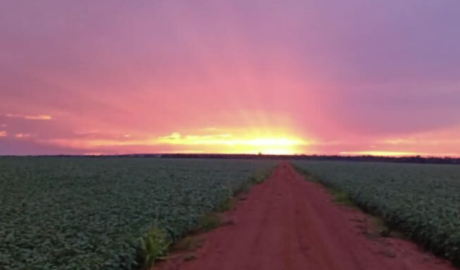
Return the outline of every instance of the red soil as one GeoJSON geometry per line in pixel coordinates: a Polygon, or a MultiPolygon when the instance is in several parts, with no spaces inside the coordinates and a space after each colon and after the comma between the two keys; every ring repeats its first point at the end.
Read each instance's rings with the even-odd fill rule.
{"type": "Polygon", "coordinates": [[[450,264],[422,251],[414,244],[404,240],[387,238],[372,238],[366,235],[367,217],[359,211],[335,205],[326,191],[317,184],[305,181],[288,163],[281,163],[267,181],[253,188],[245,200],[240,201],[235,209],[226,214],[233,220],[234,224],[221,227],[205,235],[204,246],[195,252],[196,258],[187,262],[182,259],[174,259],[159,265],[159,269],[170,270],[293,270],[301,269],[324,270],[359,270],[363,269],[376,270],[450,270],[454,269],[450,264]]]}

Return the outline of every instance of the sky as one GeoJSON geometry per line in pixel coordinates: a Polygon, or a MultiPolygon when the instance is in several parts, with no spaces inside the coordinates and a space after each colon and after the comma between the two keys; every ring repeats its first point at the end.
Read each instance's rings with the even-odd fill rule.
{"type": "Polygon", "coordinates": [[[224,153],[382,155],[460,156],[460,1],[456,0],[231,0],[77,0],[0,0],[0,155],[168,153],[224,153]]]}

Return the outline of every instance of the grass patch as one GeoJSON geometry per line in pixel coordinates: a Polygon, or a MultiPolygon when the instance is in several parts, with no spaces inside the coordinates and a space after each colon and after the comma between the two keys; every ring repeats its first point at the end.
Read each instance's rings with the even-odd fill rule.
{"type": "Polygon", "coordinates": [[[370,219],[370,224],[375,234],[381,237],[387,237],[403,239],[407,239],[407,238],[402,232],[395,230],[385,222],[382,218],[374,216],[372,216],[368,219],[370,219]]]}
{"type": "Polygon", "coordinates": [[[235,203],[232,197],[229,197],[226,199],[219,205],[218,210],[220,212],[224,212],[229,211],[233,209],[235,205],[235,203]]]}
{"type": "Polygon", "coordinates": [[[197,226],[197,230],[200,232],[207,232],[212,230],[218,227],[222,224],[221,216],[217,213],[210,213],[201,217],[198,221],[197,226]]]}
{"type": "Polygon", "coordinates": [[[322,184],[320,180],[313,175],[307,171],[304,170],[297,166],[295,166],[293,165],[294,170],[295,170],[304,177],[307,181],[316,183],[320,183],[322,184]]]}
{"type": "Polygon", "coordinates": [[[382,218],[372,217],[370,219],[372,228],[377,235],[383,237],[390,237],[392,233],[392,231],[387,225],[382,218]]]}
{"type": "Polygon", "coordinates": [[[254,184],[259,184],[268,179],[271,174],[271,170],[267,171],[263,171],[257,172],[252,175],[250,179],[250,182],[254,184]]]}
{"type": "Polygon", "coordinates": [[[264,171],[260,171],[255,173],[249,178],[247,182],[242,185],[237,189],[233,192],[233,196],[237,197],[238,196],[249,193],[252,187],[263,182],[269,178],[273,170],[274,169],[269,169],[271,170],[264,171]]]}
{"type": "Polygon", "coordinates": [[[166,257],[171,243],[169,240],[167,234],[164,230],[154,227],[153,226],[141,240],[141,242],[137,252],[136,261],[137,269],[145,270],[152,268],[156,260],[166,257]]]}
{"type": "Polygon", "coordinates": [[[334,203],[346,206],[352,207],[356,207],[356,206],[353,202],[349,196],[349,194],[345,192],[330,188],[327,188],[328,193],[333,197],[333,201],[334,203]]]}
{"type": "Polygon", "coordinates": [[[357,208],[356,206],[350,197],[348,193],[330,187],[321,182],[320,180],[310,173],[294,165],[294,169],[300,174],[304,176],[304,177],[307,181],[317,183],[321,185],[326,188],[327,192],[331,195],[333,199],[332,200],[334,203],[350,207],[357,208]]]}
{"type": "Polygon", "coordinates": [[[186,237],[182,239],[175,244],[173,248],[174,251],[194,251],[202,247],[203,245],[203,239],[201,239],[197,237],[190,236],[186,236],[186,237]]]}
{"type": "Polygon", "coordinates": [[[194,260],[196,259],[196,255],[194,254],[189,254],[184,257],[184,261],[189,261],[194,260]]]}
{"type": "Polygon", "coordinates": [[[233,194],[234,196],[238,196],[240,195],[249,193],[253,185],[251,182],[247,182],[242,185],[237,189],[235,190],[233,194]]]}

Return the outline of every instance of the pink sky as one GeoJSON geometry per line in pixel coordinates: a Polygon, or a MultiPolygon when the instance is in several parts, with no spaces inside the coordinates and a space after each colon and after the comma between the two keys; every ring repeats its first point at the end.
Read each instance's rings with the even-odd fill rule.
{"type": "Polygon", "coordinates": [[[85,0],[74,1],[52,0],[0,1],[0,154],[59,154],[165,152],[357,154],[407,155],[460,155],[460,2],[456,0],[429,1],[411,0],[309,0],[157,1],[85,0]]]}

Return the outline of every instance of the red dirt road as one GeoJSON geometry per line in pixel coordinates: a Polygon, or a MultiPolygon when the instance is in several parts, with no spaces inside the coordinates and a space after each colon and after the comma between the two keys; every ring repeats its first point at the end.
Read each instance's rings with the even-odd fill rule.
{"type": "Polygon", "coordinates": [[[161,264],[159,269],[172,270],[297,270],[303,269],[320,270],[442,270],[450,270],[454,269],[450,264],[418,249],[414,244],[400,239],[380,238],[371,238],[365,235],[366,227],[366,216],[358,211],[335,205],[328,194],[319,185],[305,181],[288,163],[281,163],[268,180],[252,189],[246,200],[240,201],[235,209],[226,214],[234,221],[233,225],[223,226],[205,235],[205,242],[203,247],[195,252],[196,259],[186,262],[182,259],[161,264]]]}

